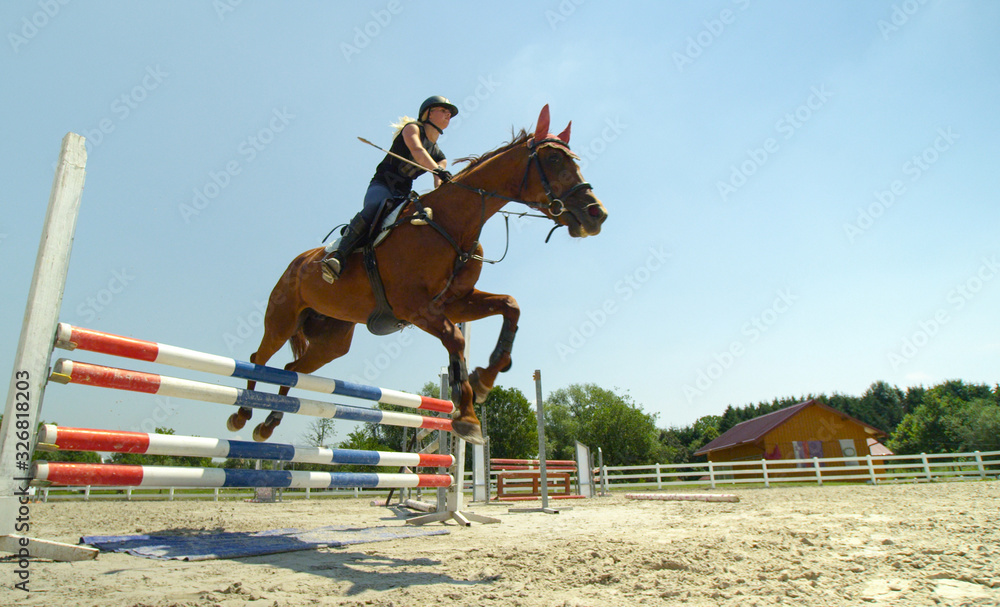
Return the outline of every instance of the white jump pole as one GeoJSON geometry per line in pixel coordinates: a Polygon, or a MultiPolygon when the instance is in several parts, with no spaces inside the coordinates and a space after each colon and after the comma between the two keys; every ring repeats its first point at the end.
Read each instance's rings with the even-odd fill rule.
{"type": "MultiPolygon", "coordinates": [[[[64,137],[51,191],[10,383],[0,435],[0,540],[0,549],[9,550],[15,534],[30,530],[30,516],[21,513],[27,509],[28,466],[31,460],[44,389],[60,311],[81,198],[84,185],[87,154],[83,137],[74,133],[69,133],[64,137]]],[[[65,551],[56,544],[47,541],[45,551],[66,552],[62,561],[76,558],[94,558],[96,551],[87,551],[75,546],[65,545],[65,551]]]]}

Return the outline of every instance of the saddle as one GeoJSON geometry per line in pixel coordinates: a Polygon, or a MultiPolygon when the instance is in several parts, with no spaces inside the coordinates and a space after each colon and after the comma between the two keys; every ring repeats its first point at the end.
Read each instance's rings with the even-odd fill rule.
{"type": "Polygon", "coordinates": [[[415,225],[426,225],[431,213],[430,209],[426,209],[420,204],[419,196],[412,192],[406,197],[385,199],[382,204],[372,224],[371,232],[363,248],[364,265],[376,303],[375,308],[366,321],[367,328],[373,335],[382,336],[396,332],[411,324],[396,317],[387,299],[374,249],[399,225],[409,222],[415,225]],[[403,211],[415,208],[412,215],[403,211]]]}

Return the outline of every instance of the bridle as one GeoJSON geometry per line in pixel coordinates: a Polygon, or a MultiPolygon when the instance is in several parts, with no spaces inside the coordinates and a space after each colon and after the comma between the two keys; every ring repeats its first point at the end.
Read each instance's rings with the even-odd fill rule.
{"type": "Polygon", "coordinates": [[[588,182],[582,181],[572,186],[558,196],[554,194],[551,184],[538,153],[540,149],[546,145],[555,145],[561,147],[569,154],[574,157],[567,144],[561,139],[554,137],[549,137],[539,141],[529,140],[528,147],[530,152],[524,174],[519,188],[517,197],[510,197],[497,193],[474,187],[458,181],[450,181],[449,184],[477,193],[482,197],[485,211],[485,198],[496,198],[525,205],[535,210],[546,211],[554,218],[559,216],[567,209],[564,201],[583,190],[593,190],[592,185],[588,182]],[[547,200],[543,203],[534,202],[523,199],[521,195],[531,174],[532,164],[537,167],[541,184],[547,200]]]}
{"type": "Polygon", "coordinates": [[[537,209],[545,207],[553,217],[557,217],[565,211],[565,204],[563,200],[571,197],[581,190],[593,190],[592,185],[588,182],[582,181],[574,185],[557,197],[552,190],[551,184],[545,171],[540,157],[538,153],[540,149],[546,145],[553,145],[561,147],[572,156],[567,143],[557,137],[548,137],[540,141],[531,140],[528,145],[530,152],[527,167],[519,191],[519,195],[523,191],[529,176],[532,163],[537,166],[542,187],[547,199],[547,204],[542,205],[521,200],[516,201],[537,209]]]}
{"type": "MultiPolygon", "coordinates": [[[[572,186],[557,196],[553,190],[538,153],[541,148],[547,145],[554,145],[560,147],[573,156],[566,142],[556,137],[548,137],[539,141],[533,140],[528,141],[529,156],[524,176],[518,191],[518,197],[512,197],[478,188],[453,180],[447,182],[438,187],[451,185],[479,194],[482,204],[482,216],[476,236],[468,251],[463,250],[457,241],[441,226],[433,220],[417,198],[416,203],[417,210],[414,216],[399,219],[392,227],[406,221],[417,219],[436,230],[451,246],[457,253],[452,274],[444,288],[432,300],[436,301],[444,296],[456,276],[463,266],[471,260],[489,263],[498,263],[506,256],[509,245],[509,225],[507,243],[503,256],[497,260],[489,260],[473,253],[479,245],[479,239],[486,222],[487,199],[495,198],[525,205],[533,209],[548,213],[553,218],[560,216],[567,209],[564,201],[584,190],[593,190],[592,185],[588,182],[582,181],[572,186]],[[533,164],[537,167],[542,187],[546,195],[546,202],[541,203],[525,200],[521,196],[530,176],[533,164]]],[[[561,224],[557,223],[549,233],[546,242],[561,224]]],[[[594,205],[599,203],[587,204],[587,209],[594,205]]]]}

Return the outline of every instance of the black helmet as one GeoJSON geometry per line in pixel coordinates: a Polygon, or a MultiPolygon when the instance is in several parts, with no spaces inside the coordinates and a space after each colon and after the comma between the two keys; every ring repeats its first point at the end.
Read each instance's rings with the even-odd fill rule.
{"type": "Polygon", "coordinates": [[[446,98],[442,96],[433,96],[426,99],[421,105],[419,110],[418,117],[422,118],[425,111],[434,107],[443,107],[447,109],[451,112],[452,117],[456,116],[459,112],[458,108],[446,98]]]}

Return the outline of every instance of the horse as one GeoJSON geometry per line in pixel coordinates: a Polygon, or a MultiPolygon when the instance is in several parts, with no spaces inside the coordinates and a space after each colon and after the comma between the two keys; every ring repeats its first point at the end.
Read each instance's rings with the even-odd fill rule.
{"type": "MultiPolygon", "coordinates": [[[[461,159],[469,164],[456,175],[402,211],[403,218],[374,250],[383,281],[385,298],[400,324],[411,324],[439,339],[449,355],[448,372],[452,398],[457,408],[452,421],[453,433],[472,444],[484,444],[481,428],[472,403],[485,401],[499,373],[510,369],[512,348],[520,312],[517,302],[511,295],[489,293],[475,289],[483,266],[483,250],[478,240],[485,222],[510,202],[518,202],[541,212],[558,226],[566,226],[571,237],[580,238],[598,234],[609,213],[583,177],[569,146],[571,123],[557,136],[549,135],[549,106],[543,106],[533,133],[515,133],[511,142],[481,156],[461,159]],[[464,356],[465,341],[458,324],[500,314],[503,318],[500,335],[487,365],[468,373],[464,356]],[[406,221],[422,206],[421,221],[406,221]]],[[[325,250],[321,247],[305,251],[291,262],[270,294],[264,320],[264,334],[250,362],[263,366],[285,343],[290,341],[294,359],[284,369],[308,374],[348,353],[356,325],[369,319],[379,302],[359,252],[353,253],[340,277],[331,285],[323,280],[319,266],[325,250]]],[[[268,440],[283,414],[274,410],[252,433],[256,441],[268,440]]],[[[231,432],[242,429],[253,413],[250,408],[241,408],[226,421],[231,432]]],[[[281,386],[279,394],[286,395],[290,387],[281,386]]],[[[247,381],[248,390],[255,389],[254,381],[247,381]]]]}

